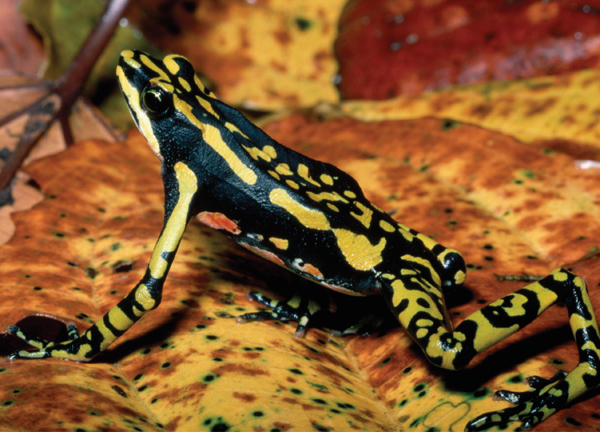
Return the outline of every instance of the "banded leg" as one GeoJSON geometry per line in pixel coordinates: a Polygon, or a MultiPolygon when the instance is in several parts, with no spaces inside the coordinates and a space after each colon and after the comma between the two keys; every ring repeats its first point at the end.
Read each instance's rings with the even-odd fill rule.
{"type": "Polygon", "coordinates": [[[75,326],[68,326],[68,333],[72,340],[61,342],[48,342],[27,335],[15,326],[9,326],[9,332],[19,337],[38,349],[32,352],[23,350],[14,353],[7,359],[12,360],[20,358],[29,359],[46,358],[50,357],[78,361],[88,361],[105,349],[126,331],[147,312],[159,306],[161,299],[163,285],[190,216],[190,206],[198,188],[196,176],[185,164],[179,162],[174,167],[177,190],[165,194],[172,199],[165,205],[165,223],[154,249],[144,277],[117,305],[112,308],[98,321],[77,338],[75,326]]]}
{"type": "Polygon", "coordinates": [[[423,309],[410,316],[404,315],[404,311],[399,311],[398,318],[420,346],[427,357],[434,364],[447,369],[458,369],[467,365],[473,357],[529,324],[551,305],[559,301],[566,303],[571,328],[578,347],[580,360],[578,366],[563,379],[551,380],[533,379],[534,385],[530,391],[524,393],[498,392],[499,396],[518,404],[514,407],[482,415],[467,425],[467,430],[483,430],[495,425],[502,425],[515,420],[522,422],[524,427],[532,427],[563,407],[569,402],[600,383],[599,371],[600,359],[600,334],[585,283],[582,279],[565,270],[559,269],[547,277],[496,301],[468,317],[452,332],[446,331],[441,320],[437,319],[423,309]]]}

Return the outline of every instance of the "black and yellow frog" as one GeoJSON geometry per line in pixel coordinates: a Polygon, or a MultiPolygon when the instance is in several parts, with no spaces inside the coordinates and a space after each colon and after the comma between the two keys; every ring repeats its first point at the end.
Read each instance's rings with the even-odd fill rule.
{"type": "MultiPolygon", "coordinates": [[[[548,380],[537,378],[531,379],[532,390],[522,393],[501,391],[498,395],[514,403],[514,407],[481,416],[467,424],[468,430],[479,430],[518,419],[528,428],[540,422],[581,394],[599,384],[600,341],[597,323],[584,280],[561,268],[545,278],[490,304],[468,317],[453,330],[444,301],[443,290],[463,284],[466,276],[465,263],[460,254],[399,223],[367,200],[354,179],[334,166],[310,159],[277,143],[233,108],[221,102],[199,80],[189,62],[181,56],[171,55],[160,61],[140,52],[124,51],[117,69],[119,83],[136,124],[161,162],[165,194],[165,222],[144,276],[131,292],[94,325],[80,335],[72,325],[68,329],[71,340],[53,343],[29,337],[13,325],[8,330],[39,349],[33,352],[18,351],[9,358],[58,358],[86,362],[108,347],[143,315],[159,305],[165,280],[188,221],[195,216],[203,223],[225,232],[241,245],[263,257],[328,288],[352,295],[382,295],[399,322],[414,339],[430,362],[445,369],[459,369],[468,364],[474,356],[526,326],[551,305],[560,301],[567,305],[569,320],[579,351],[580,363],[568,374],[548,380]]],[[[298,334],[302,334],[315,308],[304,302],[274,302],[255,293],[255,298],[272,307],[272,311],[245,315],[238,320],[298,318],[298,334]]]]}

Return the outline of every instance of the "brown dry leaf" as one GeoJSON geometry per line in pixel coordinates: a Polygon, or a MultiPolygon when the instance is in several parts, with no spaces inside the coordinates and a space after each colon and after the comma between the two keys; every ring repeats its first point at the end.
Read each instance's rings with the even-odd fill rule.
{"type": "MultiPolygon", "coordinates": [[[[0,170],[4,167],[9,156],[30,139],[37,139],[37,142],[23,164],[26,165],[32,161],[64,150],[69,142],[75,142],[87,139],[102,139],[113,142],[121,138],[121,134],[92,106],[83,98],[77,99],[68,118],[63,122],[55,117],[61,103],[60,98],[54,93],[50,82],[33,77],[10,72],[0,73],[0,170]]],[[[9,215],[13,212],[27,209],[41,200],[42,196],[34,185],[28,184],[29,177],[21,173],[4,192],[4,196],[0,197],[0,244],[5,243],[14,233],[14,225],[9,215]]]]}
{"type": "Polygon", "coordinates": [[[19,0],[2,0],[0,3],[0,70],[10,70],[23,73],[32,74],[36,74],[43,61],[43,51],[42,42],[29,27],[18,11],[18,6],[19,0]]]}
{"type": "MultiPolygon", "coordinates": [[[[430,366],[401,328],[379,337],[333,337],[312,328],[304,339],[293,338],[294,326],[272,321],[237,325],[232,317],[257,308],[244,297],[249,290],[277,291],[298,281],[245,251],[219,233],[191,223],[167,281],[161,307],[147,315],[94,363],[85,365],[55,360],[0,362],[2,392],[0,430],[69,430],[84,424],[90,429],[195,430],[394,430],[412,429],[464,430],[465,422],[481,413],[509,405],[492,399],[491,392],[500,388],[525,389],[524,377],[534,374],[551,377],[558,369],[573,369],[578,353],[567,326],[567,312],[557,306],[528,328],[477,359],[466,372],[445,372],[430,366]]],[[[472,126],[453,124],[435,119],[368,123],[345,118],[320,122],[296,115],[269,125],[266,130],[279,140],[308,155],[332,162],[355,176],[373,202],[404,223],[464,252],[470,271],[465,288],[449,295],[453,317],[458,320],[489,302],[524,285],[520,282],[498,282],[493,274],[548,274],[554,266],[581,258],[600,243],[600,173],[576,170],[569,156],[543,152],[502,135],[472,126]]],[[[122,298],[141,277],[162,224],[162,190],[158,162],[137,133],[124,146],[93,141],[76,145],[65,152],[30,165],[28,170],[51,198],[29,211],[16,214],[17,235],[0,249],[0,329],[28,315],[55,316],[63,322],[73,320],[83,329],[122,298]]],[[[592,397],[552,416],[535,431],[563,430],[569,425],[599,429],[600,398],[592,397]]],[[[589,283],[593,303],[598,304],[598,260],[589,258],[575,268],[589,283]]],[[[3,355],[17,348],[14,337],[1,337],[3,355]]]]}
{"type": "Polygon", "coordinates": [[[165,51],[175,52],[185,56],[195,65],[196,70],[206,76],[222,100],[230,104],[252,109],[271,110],[311,106],[319,102],[337,102],[339,98],[333,80],[337,67],[333,52],[333,44],[337,34],[337,21],[346,0],[329,0],[325,2],[318,0],[259,0],[243,2],[235,0],[189,2],[174,2],[162,0],[146,0],[144,8],[131,8],[130,16],[140,27],[147,38],[165,51]]]}
{"type": "Polygon", "coordinates": [[[342,103],[341,110],[344,114],[365,121],[375,121],[399,119],[411,119],[429,116],[452,119],[474,124],[510,135],[524,142],[532,142],[580,157],[599,159],[600,130],[598,126],[600,119],[600,100],[594,96],[600,92],[600,70],[585,70],[559,76],[543,77],[519,81],[480,84],[466,87],[456,87],[448,90],[428,93],[418,96],[405,96],[383,101],[359,101],[342,103]]]}

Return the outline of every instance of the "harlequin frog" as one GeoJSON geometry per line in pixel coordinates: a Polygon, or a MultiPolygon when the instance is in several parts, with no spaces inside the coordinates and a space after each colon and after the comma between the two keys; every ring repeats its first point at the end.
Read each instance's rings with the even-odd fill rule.
{"type": "MultiPolygon", "coordinates": [[[[381,295],[399,321],[434,365],[448,369],[458,369],[468,364],[473,357],[527,325],[558,300],[567,304],[569,319],[579,351],[580,363],[571,373],[548,380],[534,377],[530,380],[531,390],[523,393],[500,391],[498,395],[514,403],[514,407],[480,416],[467,425],[468,430],[480,430],[519,419],[526,428],[535,425],[587,390],[598,385],[599,332],[584,280],[561,268],[543,279],[488,305],[467,318],[453,330],[444,301],[443,290],[463,284],[466,274],[464,261],[459,253],[398,222],[368,201],[354,179],[334,166],[311,159],[280,145],[233,108],[221,102],[199,80],[189,62],[181,56],[171,55],[160,61],[140,52],[124,51],[117,69],[119,83],[136,124],[161,162],[165,194],[165,221],[145,274],[131,292],[94,325],[79,336],[74,326],[69,326],[70,341],[51,343],[27,336],[15,326],[9,327],[11,332],[37,347],[37,352],[17,351],[10,358],[58,358],[86,362],[108,347],[143,315],[159,305],[165,280],[187,223],[194,216],[205,224],[224,232],[244,247],[271,261],[328,288],[352,295],[381,295]]],[[[302,302],[274,302],[255,294],[257,299],[272,307],[273,311],[241,316],[240,321],[270,318],[298,318],[300,335],[315,309],[302,302]]]]}

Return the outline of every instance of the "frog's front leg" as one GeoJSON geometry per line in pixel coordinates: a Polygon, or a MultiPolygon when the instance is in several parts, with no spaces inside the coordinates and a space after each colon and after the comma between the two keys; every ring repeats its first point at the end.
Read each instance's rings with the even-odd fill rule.
{"type": "Polygon", "coordinates": [[[61,342],[48,342],[27,335],[15,326],[9,326],[9,332],[19,337],[38,349],[37,351],[18,351],[9,356],[9,361],[20,358],[34,359],[51,357],[77,361],[88,361],[104,350],[127,330],[147,312],[159,306],[161,299],[163,285],[190,216],[190,207],[198,189],[198,183],[195,175],[183,162],[178,162],[173,169],[174,173],[170,182],[166,180],[165,201],[165,223],[154,249],[145,274],[138,284],[117,305],[112,308],[99,320],[78,337],[74,325],[68,326],[68,333],[72,340],[61,342]],[[169,188],[168,184],[176,187],[169,188]]]}
{"type": "Polygon", "coordinates": [[[499,392],[498,396],[518,404],[514,407],[482,415],[467,425],[467,430],[484,430],[496,425],[505,425],[511,421],[521,421],[524,427],[532,427],[542,421],[577,397],[600,384],[600,334],[585,282],[580,277],[560,268],[547,277],[496,301],[469,316],[452,331],[444,327],[443,320],[434,307],[428,306],[432,298],[404,282],[393,283],[386,296],[392,309],[432,363],[447,369],[458,369],[467,365],[474,356],[509,336],[530,323],[555,302],[564,302],[567,306],[569,321],[579,352],[579,365],[562,379],[550,380],[534,379],[532,390],[523,394],[499,392]]]}

